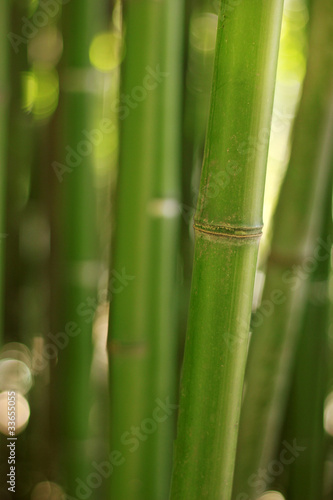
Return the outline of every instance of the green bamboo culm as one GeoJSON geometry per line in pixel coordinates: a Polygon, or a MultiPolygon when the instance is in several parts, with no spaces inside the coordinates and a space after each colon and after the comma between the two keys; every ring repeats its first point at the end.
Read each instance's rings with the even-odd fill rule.
{"type": "Polygon", "coordinates": [[[273,223],[274,228],[271,251],[268,261],[262,304],[252,320],[253,334],[250,346],[246,377],[246,389],[242,408],[234,486],[234,499],[239,494],[260,493],[263,486],[250,479],[260,468],[266,468],[276,451],[290,387],[289,380],[294,361],[300,324],[305,305],[309,272],[312,260],[316,260],[317,252],[328,251],[324,248],[317,250],[324,207],[325,194],[330,177],[332,148],[331,141],[333,130],[332,98],[333,94],[333,64],[331,47],[333,40],[333,4],[326,0],[315,0],[312,4],[308,63],[302,96],[293,132],[293,144],[288,169],[283,184],[273,223]]]}
{"type": "Polygon", "coordinates": [[[60,143],[56,158],[51,167],[54,171],[57,206],[56,219],[56,232],[53,237],[58,273],[58,293],[57,316],[53,339],[58,349],[58,362],[56,366],[52,365],[55,381],[56,392],[52,394],[53,404],[58,407],[58,412],[54,414],[55,446],[59,446],[60,482],[68,494],[75,497],[79,479],[84,482],[89,471],[89,462],[87,454],[87,441],[89,434],[90,393],[89,388],[92,348],[92,325],[97,304],[96,299],[97,272],[96,215],[93,152],[94,138],[92,134],[92,107],[95,101],[92,91],[96,83],[89,59],[89,47],[96,28],[96,14],[99,3],[93,0],[72,0],[63,6],[62,20],[64,51],[59,72],[60,86],[58,125],[60,143]]]}
{"type": "Polygon", "coordinates": [[[328,390],[328,354],[329,300],[329,277],[331,269],[332,219],[332,182],[327,182],[328,193],[321,233],[321,240],[327,243],[327,248],[320,253],[320,259],[311,275],[311,281],[308,288],[307,302],[300,332],[292,386],[286,419],[285,439],[290,443],[295,438],[298,445],[305,448],[291,465],[288,476],[286,497],[290,500],[316,500],[323,496],[325,451],[324,416],[324,403],[328,390]]]}
{"type": "Polygon", "coordinates": [[[112,250],[110,277],[110,312],[108,344],[110,367],[111,452],[119,449],[123,456],[120,466],[115,469],[110,479],[110,497],[122,500],[143,500],[166,499],[168,495],[172,462],[172,443],[175,425],[176,361],[176,266],[178,249],[180,180],[179,165],[180,147],[179,143],[180,119],[182,2],[178,0],[165,0],[158,2],[151,0],[130,0],[124,4],[124,20],[126,55],[122,66],[119,116],[120,122],[119,173],[117,187],[116,220],[112,250]]]}
{"type": "Polygon", "coordinates": [[[193,242],[193,217],[198,195],[201,168],[204,150],[205,136],[208,120],[214,58],[217,14],[212,14],[211,1],[205,2],[201,0],[187,1],[188,31],[187,64],[185,80],[184,97],[183,126],[182,171],[182,253],[183,277],[181,311],[181,359],[183,355],[183,349],[186,331],[191,283],[194,247],[193,242]]]}
{"type": "Polygon", "coordinates": [[[4,250],[5,244],[4,240],[5,236],[5,207],[6,185],[6,180],[7,150],[6,146],[8,119],[8,108],[9,98],[8,93],[9,89],[8,84],[9,77],[8,72],[8,49],[9,45],[7,37],[9,29],[9,0],[4,0],[2,5],[0,23],[0,58],[1,62],[0,77],[0,349],[3,342],[3,307],[4,299],[3,295],[4,289],[4,250]]]}
{"type": "Polygon", "coordinates": [[[180,139],[181,117],[182,55],[183,0],[164,0],[160,5],[159,20],[158,62],[165,65],[166,78],[156,89],[154,108],[154,118],[156,126],[154,140],[155,144],[154,161],[152,165],[152,179],[147,207],[149,219],[148,236],[149,251],[148,256],[149,268],[147,272],[149,283],[146,316],[149,347],[147,359],[149,363],[147,377],[148,404],[146,416],[156,415],[156,408],[163,402],[170,401],[171,405],[164,416],[156,421],[157,430],[149,430],[143,476],[144,485],[142,491],[144,500],[167,499],[170,486],[172,466],[172,445],[175,434],[176,418],[175,410],[177,381],[176,375],[177,321],[177,303],[178,295],[177,266],[180,247],[180,139]]]}
{"type": "Polygon", "coordinates": [[[267,154],[267,150],[256,151],[255,155],[243,154],[251,136],[258,137],[263,130],[269,134],[283,6],[282,0],[268,2],[243,0],[236,5],[222,2],[219,14],[210,114],[199,197],[195,220],[196,241],[188,329],[185,351],[177,438],[175,450],[171,499],[230,499],[231,493],[239,414],[247,349],[253,290],[259,240],[262,229],[262,210],[267,154]]]}
{"type": "Polygon", "coordinates": [[[30,68],[28,58],[27,44],[21,42],[17,43],[15,36],[22,28],[22,17],[28,15],[29,4],[28,0],[10,2],[9,12],[10,16],[9,25],[9,30],[6,34],[8,56],[9,88],[8,131],[16,131],[7,135],[6,146],[6,159],[7,167],[1,171],[6,184],[5,231],[7,235],[1,242],[5,257],[4,326],[4,343],[11,341],[26,342],[25,327],[21,314],[17,314],[17,305],[20,301],[21,291],[22,255],[20,247],[20,233],[23,221],[25,204],[30,178],[33,154],[34,136],[34,130],[32,113],[27,109],[24,97],[27,80],[30,68]]]}
{"type": "Polygon", "coordinates": [[[205,134],[207,127],[212,81],[216,28],[216,15],[212,13],[211,1],[191,0],[187,8],[189,17],[187,59],[184,99],[183,177],[183,217],[188,223],[194,211],[193,203],[197,201],[197,186],[195,186],[195,195],[193,198],[193,184],[192,175],[197,173],[198,167],[201,168],[205,138],[205,134]]]}

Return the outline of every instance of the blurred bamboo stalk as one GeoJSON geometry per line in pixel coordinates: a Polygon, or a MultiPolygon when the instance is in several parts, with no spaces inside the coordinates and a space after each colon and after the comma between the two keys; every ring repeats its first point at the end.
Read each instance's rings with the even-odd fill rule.
{"type": "MultiPolygon", "coordinates": [[[[149,218],[148,239],[149,283],[147,309],[147,332],[149,336],[148,406],[146,411],[148,415],[153,415],[157,405],[156,400],[176,402],[176,388],[177,384],[176,371],[177,327],[177,304],[178,298],[177,267],[179,255],[180,223],[180,194],[181,90],[183,81],[182,74],[182,56],[183,0],[163,0],[159,15],[159,41],[158,58],[165,67],[167,77],[156,90],[154,110],[156,127],[154,136],[155,150],[155,160],[152,171],[152,180],[147,208],[149,218]]],[[[144,461],[144,498],[148,500],[168,498],[171,478],[173,441],[175,433],[176,412],[174,412],[161,422],[157,421],[157,430],[147,438],[147,455],[144,461]]]]}
{"type": "Polygon", "coordinates": [[[183,350],[186,330],[191,283],[194,244],[193,231],[193,218],[199,189],[200,173],[203,157],[205,137],[208,119],[215,48],[215,41],[217,22],[217,15],[211,12],[210,2],[192,0],[187,2],[188,30],[189,35],[186,41],[187,45],[187,64],[185,77],[183,123],[182,174],[182,236],[181,240],[182,254],[183,278],[181,301],[181,328],[180,343],[181,360],[183,357],[183,350]]]}
{"type": "Polygon", "coordinates": [[[172,445],[175,411],[164,414],[157,401],[175,403],[176,329],[176,266],[178,250],[180,179],[179,169],[180,98],[181,86],[182,4],[179,0],[141,1],[131,0],[124,4],[124,18],[126,55],[122,70],[121,99],[127,98],[127,105],[120,108],[120,123],[119,176],[117,190],[116,222],[111,267],[109,339],[111,422],[111,450],[122,450],[125,461],[111,476],[111,498],[131,500],[167,499],[171,470],[172,445]],[[126,282],[116,282],[121,272],[126,282]]]}
{"type": "MultiPolygon", "coordinates": [[[[27,105],[25,97],[26,84],[31,76],[27,53],[27,44],[21,43],[17,48],[12,46],[12,39],[8,38],[6,33],[6,42],[8,46],[8,65],[10,94],[8,115],[8,134],[6,142],[6,159],[7,167],[2,170],[6,187],[6,195],[4,199],[5,207],[5,231],[7,235],[1,242],[4,246],[5,260],[4,319],[5,326],[4,342],[15,341],[29,343],[30,339],[25,335],[25,326],[17,312],[21,299],[21,282],[22,262],[19,239],[24,209],[28,198],[34,145],[34,131],[31,107],[27,105]]],[[[28,14],[28,0],[20,1],[15,0],[10,5],[10,14],[9,35],[20,33],[22,29],[22,18],[28,14]]]]}
{"type": "Polygon", "coordinates": [[[290,466],[287,485],[287,500],[315,500],[322,498],[325,452],[324,413],[324,404],[328,389],[328,329],[329,303],[329,279],[331,268],[332,221],[332,182],[327,182],[327,199],[321,233],[321,239],[329,243],[311,276],[304,316],[302,320],[302,326],[298,344],[295,369],[286,420],[287,429],[285,435],[286,440],[290,442],[295,438],[298,446],[302,446],[306,449],[290,466]]]}
{"type": "Polygon", "coordinates": [[[53,235],[53,253],[56,257],[59,290],[58,295],[56,329],[53,333],[53,340],[58,349],[58,363],[53,368],[56,391],[52,396],[55,410],[54,425],[58,430],[55,434],[60,453],[60,470],[66,493],[75,496],[80,489],[80,481],[85,483],[88,471],[87,440],[89,436],[90,384],[90,374],[92,351],[92,325],[97,304],[96,293],[98,270],[97,264],[95,187],[94,172],[94,146],[99,137],[92,129],[92,108],[95,101],[96,75],[89,62],[89,47],[98,25],[96,18],[100,10],[100,3],[93,0],[72,0],[64,5],[62,15],[64,52],[60,70],[60,91],[58,125],[59,143],[58,155],[51,168],[58,181],[56,201],[56,231],[53,235]]]}
{"type": "Polygon", "coordinates": [[[4,321],[3,317],[4,299],[4,257],[6,223],[5,225],[6,189],[7,153],[7,138],[8,116],[9,94],[9,85],[8,48],[9,46],[7,36],[9,29],[9,0],[4,0],[2,6],[2,11],[0,19],[0,58],[1,62],[0,75],[0,349],[3,343],[3,339],[4,321]]]}
{"type": "Polygon", "coordinates": [[[312,3],[308,65],[302,97],[294,128],[292,152],[274,218],[274,231],[261,307],[257,311],[252,321],[253,333],[250,345],[246,377],[246,387],[242,409],[234,485],[234,498],[239,493],[250,494],[257,493],[255,482],[251,480],[252,474],[266,466],[275,454],[289,391],[291,371],[295,358],[295,351],[307,294],[308,277],[307,262],[313,258],[318,250],[321,223],[324,209],[323,202],[330,177],[332,152],[331,139],[333,132],[333,54],[331,49],[333,40],[333,4],[328,0],[316,0],[312,3]]]}
{"type": "Polygon", "coordinates": [[[188,330],[186,344],[171,499],[230,499],[231,493],[239,414],[243,382],[256,262],[262,223],[262,210],[267,154],[267,147],[252,157],[243,155],[240,146],[252,136],[257,137],[262,130],[269,131],[272,109],[283,2],[241,1],[236,5],[222,2],[219,14],[211,105],[199,199],[195,219],[196,241],[188,330]]]}
{"type": "Polygon", "coordinates": [[[187,24],[188,37],[186,41],[187,45],[187,63],[184,96],[183,165],[183,219],[187,224],[194,214],[194,209],[196,204],[200,172],[203,157],[205,137],[207,126],[212,82],[217,20],[217,16],[214,12],[212,0],[187,0],[187,14],[189,18],[187,24]],[[193,181],[193,175],[198,178],[198,182],[193,181]]]}
{"type": "MultiPolygon", "coordinates": [[[[6,236],[1,239],[1,251],[4,262],[4,289],[0,295],[0,300],[3,300],[4,312],[3,316],[4,322],[3,343],[12,342],[18,342],[30,348],[31,344],[31,338],[22,318],[23,301],[22,274],[23,261],[22,256],[21,240],[25,207],[29,196],[33,146],[34,142],[34,130],[31,106],[27,106],[25,89],[27,82],[31,76],[27,53],[27,43],[21,43],[15,46],[15,35],[22,31],[22,18],[27,15],[29,6],[28,0],[15,1],[9,2],[4,2],[0,23],[7,23],[5,32],[1,42],[6,43],[6,52],[1,60],[2,70],[2,77],[7,70],[7,89],[1,100],[1,119],[6,121],[7,134],[5,128],[0,132],[4,147],[1,165],[1,177],[4,183],[4,195],[1,201],[2,205],[0,209],[4,229],[6,236]]],[[[17,475],[22,476],[24,472],[33,468],[34,464],[26,465],[29,449],[28,441],[30,432],[29,428],[21,435],[21,444],[16,453],[16,467],[17,475]]],[[[16,493],[18,497],[23,496],[28,488],[26,481],[17,484],[16,493]]],[[[2,383],[7,382],[5,374],[2,383]]]]}
{"type": "Polygon", "coordinates": [[[185,95],[184,100],[183,179],[184,204],[183,211],[183,217],[187,223],[194,212],[195,205],[197,200],[197,191],[199,179],[195,186],[195,196],[193,196],[193,172],[197,178],[202,164],[205,136],[207,127],[212,80],[215,46],[217,15],[212,12],[211,1],[191,0],[187,8],[189,12],[188,32],[187,63],[185,95]]]}

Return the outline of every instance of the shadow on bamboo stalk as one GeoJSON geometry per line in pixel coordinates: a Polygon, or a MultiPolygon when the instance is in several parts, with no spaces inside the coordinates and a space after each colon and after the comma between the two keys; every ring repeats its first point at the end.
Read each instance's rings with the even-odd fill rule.
{"type": "Polygon", "coordinates": [[[326,0],[315,0],[312,6],[308,65],[302,97],[294,128],[293,143],[289,166],[282,188],[273,223],[274,229],[271,251],[269,258],[262,304],[272,303],[272,313],[266,317],[260,307],[252,321],[253,334],[250,345],[246,377],[246,385],[241,417],[234,485],[234,498],[238,499],[242,495],[259,494],[263,486],[258,486],[253,478],[260,468],[266,468],[276,451],[289,392],[291,371],[295,358],[298,334],[306,300],[309,274],[323,251],[327,251],[327,242],[318,239],[324,210],[323,202],[330,177],[332,152],[331,139],[333,131],[333,89],[332,30],[333,10],[331,2],[326,0]]]}

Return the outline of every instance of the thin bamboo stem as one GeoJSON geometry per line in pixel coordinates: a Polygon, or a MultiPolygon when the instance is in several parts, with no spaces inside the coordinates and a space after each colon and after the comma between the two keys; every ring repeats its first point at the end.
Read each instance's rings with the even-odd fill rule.
{"type": "Polygon", "coordinates": [[[56,402],[57,412],[54,421],[58,429],[58,443],[60,454],[60,472],[66,493],[74,497],[80,492],[78,479],[85,483],[89,469],[89,461],[87,453],[87,441],[89,434],[90,392],[89,388],[92,348],[92,326],[97,303],[96,299],[97,273],[96,217],[94,167],[94,141],[89,134],[92,129],[92,107],[94,103],[94,73],[89,62],[89,47],[98,24],[95,17],[99,15],[100,10],[93,0],[72,0],[63,6],[62,18],[63,28],[64,52],[60,69],[59,130],[60,143],[57,157],[51,167],[58,182],[56,190],[58,203],[56,217],[57,232],[54,236],[53,243],[57,245],[57,264],[59,288],[56,331],[52,332],[58,349],[58,362],[54,369],[56,391],[52,396],[56,402]]]}
{"type": "MultiPolygon", "coordinates": [[[[168,76],[156,90],[155,123],[160,125],[155,132],[155,167],[153,171],[150,199],[148,203],[149,219],[149,269],[148,278],[150,283],[147,310],[147,329],[150,347],[148,382],[148,415],[152,415],[156,407],[156,400],[176,402],[177,302],[178,295],[177,282],[177,264],[179,252],[180,215],[179,211],[180,189],[180,141],[181,107],[180,92],[182,85],[182,36],[183,2],[179,0],[165,0],[160,11],[160,38],[159,59],[164,62],[168,76]]],[[[170,487],[172,464],[172,444],[175,432],[176,412],[172,412],[162,425],[158,423],[157,430],[147,440],[147,454],[145,460],[143,477],[147,484],[143,491],[145,499],[167,499],[170,487]]]]}
{"type": "MultiPolygon", "coordinates": [[[[156,124],[152,120],[153,94],[151,90],[143,101],[133,109],[127,107],[128,115],[120,124],[119,165],[117,192],[116,223],[112,250],[110,279],[123,270],[128,277],[119,294],[116,281],[111,281],[110,292],[110,311],[108,344],[110,371],[111,450],[121,450],[124,455],[124,463],[116,470],[111,478],[110,489],[111,498],[128,499],[139,499],[142,486],[140,482],[144,443],[134,436],[134,452],[130,453],[126,444],[126,433],[139,426],[146,416],[146,364],[147,338],[145,313],[147,306],[147,232],[148,222],[145,216],[149,192],[152,165],[153,161],[151,147],[147,147],[147,143],[151,144],[150,134],[156,124]],[[125,454],[121,437],[125,436],[125,454]]],[[[154,7],[150,1],[138,2],[132,1],[124,5],[124,14],[126,57],[122,67],[121,84],[121,93],[129,96],[135,86],[141,85],[147,73],[145,67],[156,67],[156,45],[151,43],[155,33],[153,27],[155,25],[157,2],[154,7]]]]}
{"type": "Polygon", "coordinates": [[[4,0],[2,6],[2,11],[0,19],[0,58],[1,62],[0,77],[0,167],[0,255],[0,348],[3,342],[3,331],[4,327],[3,323],[4,291],[4,268],[5,226],[5,208],[6,186],[7,150],[6,144],[7,140],[8,112],[9,97],[8,95],[9,89],[8,82],[9,78],[8,63],[8,42],[7,37],[9,25],[9,0],[4,0]]]}
{"type": "Polygon", "coordinates": [[[109,340],[111,420],[111,450],[121,450],[124,461],[111,477],[111,498],[131,500],[167,498],[171,471],[172,445],[175,411],[165,415],[156,401],[175,403],[176,317],[176,258],[178,250],[180,180],[178,171],[179,157],[180,95],[181,85],[181,41],[182,3],[177,0],[164,0],[160,2],[149,0],[138,2],[134,0],[126,3],[124,13],[126,56],[122,70],[121,98],[135,94],[135,88],[143,88],[144,98],[128,107],[126,118],[120,114],[119,176],[117,190],[117,213],[111,270],[109,340]],[[130,276],[119,292],[114,278],[120,271],[130,276]],[[154,429],[152,433],[144,423],[150,419],[154,429]],[[162,420],[151,420],[161,412],[162,420]]]}
{"type": "MultiPolygon", "coordinates": [[[[5,323],[4,342],[11,341],[26,342],[24,326],[21,321],[21,316],[17,314],[17,309],[20,298],[22,284],[21,280],[22,262],[19,246],[19,238],[24,208],[29,190],[34,140],[34,131],[31,111],[23,108],[23,94],[24,76],[27,76],[29,69],[26,44],[20,44],[16,52],[6,35],[6,40],[8,48],[8,63],[10,95],[8,116],[8,130],[16,132],[8,134],[6,144],[6,158],[7,168],[2,170],[6,185],[5,229],[6,236],[1,243],[4,247],[5,261],[4,321],[5,323]]],[[[12,2],[10,9],[10,34],[19,33],[22,28],[22,17],[27,15],[28,9],[28,1],[12,2]]]]}
{"type": "MultiPolygon", "coordinates": [[[[331,250],[328,243],[327,253],[324,253],[311,277],[306,306],[297,351],[296,363],[287,415],[287,423],[286,440],[290,442],[295,438],[298,445],[304,447],[304,452],[291,464],[289,474],[287,486],[287,499],[292,500],[315,500],[322,497],[325,453],[325,437],[323,424],[324,418],[324,403],[328,388],[328,353],[329,278],[331,267],[331,250]]],[[[321,237],[323,241],[332,241],[332,183],[328,181],[328,200],[326,204],[321,237]]]]}
{"type": "Polygon", "coordinates": [[[231,495],[239,413],[243,382],[254,280],[259,242],[262,226],[262,209],[267,153],[267,148],[252,155],[242,155],[242,145],[247,144],[251,136],[257,137],[261,130],[269,130],[272,108],[283,1],[251,2],[245,0],[234,6],[222,2],[219,16],[210,114],[199,197],[195,220],[196,242],[189,319],[184,363],[171,499],[229,499],[231,495]]]}
{"type": "Polygon", "coordinates": [[[187,52],[187,64],[185,80],[184,101],[182,167],[182,238],[183,274],[181,318],[181,349],[183,358],[183,347],[185,338],[190,294],[194,246],[192,229],[194,212],[198,194],[201,167],[203,158],[205,138],[208,119],[215,47],[214,46],[214,16],[211,12],[210,2],[191,0],[188,4],[189,34],[187,52]],[[205,37],[209,38],[209,46],[205,48],[205,37]]]}

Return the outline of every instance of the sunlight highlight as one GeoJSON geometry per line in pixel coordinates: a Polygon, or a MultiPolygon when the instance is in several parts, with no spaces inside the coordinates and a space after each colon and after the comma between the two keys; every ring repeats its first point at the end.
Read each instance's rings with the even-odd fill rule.
{"type": "Polygon", "coordinates": [[[324,412],[324,428],[327,434],[328,434],[333,437],[333,392],[329,394],[329,395],[326,399],[325,403],[324,412]]]}

